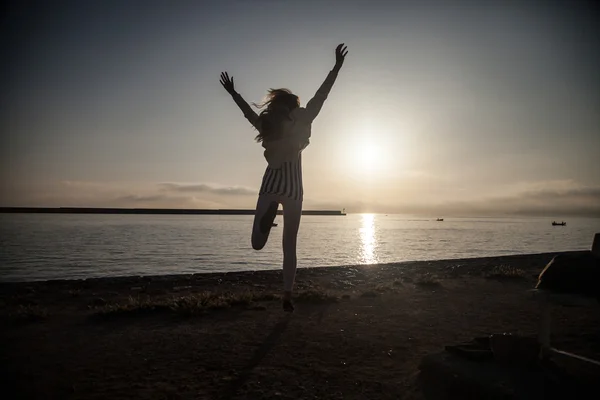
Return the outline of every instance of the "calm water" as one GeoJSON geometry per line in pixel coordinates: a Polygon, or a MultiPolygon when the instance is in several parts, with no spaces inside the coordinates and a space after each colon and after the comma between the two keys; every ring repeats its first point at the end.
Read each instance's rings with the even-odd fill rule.
{"type": "MultiPolygon", "coordinates": [[[[108,276],[214,272],[281,268],[282,256],[281,250],[282,216],[277,217],[278,227],[273,228],[269,242],[261,252],[252,251],[249,237],[253,216],[78,215],[34,214],[0,214],[0,280],[5,281],[82,278],[108,276]]],[[[569,219],[566,227],[552,227],[548,218],[447,218],[442,223],[430,219],[393,215],[354,214],[345,217],[327,216],[303,216],[299,237],[299,267],[327,266],[490,256],[589,249],[595,232],[600,232],[600,219],[569,219]]]]}

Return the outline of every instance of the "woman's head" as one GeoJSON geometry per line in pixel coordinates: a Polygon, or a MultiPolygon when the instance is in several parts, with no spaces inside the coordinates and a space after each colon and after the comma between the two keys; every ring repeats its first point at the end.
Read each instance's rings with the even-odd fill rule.
{"type": "Polygon", "coordinates": [[[289,89],[281,88],[279,89],[270,89],[268,93],[264,102],[259,104],[255,104],[256,107],[261,108],[267,107],[266,110],[283,107],[288,109],[290,111],[298,107],[299,107],[299,100],[298,96],[294,95],[289,89]]]}
{"type": "Polygon", "coordinates": [[[258,142],[272,138],[277,134],[283,120],[289,118],[289,113],[300,105],[298,96],[294,95],[289,89],[282,88],[280,89],[270,89],[266,97],[265,101],[259,104],[253,103],[258,109],[263,108],[259,116],[261,128],[256,138],[258,142]]]}

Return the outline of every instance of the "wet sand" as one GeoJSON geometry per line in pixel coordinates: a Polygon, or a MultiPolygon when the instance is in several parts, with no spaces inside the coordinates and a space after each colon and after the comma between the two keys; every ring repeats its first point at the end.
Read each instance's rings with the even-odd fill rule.
{"type": "MultiPolygon", "coordinates": [[[[249,272],[16,283],[0,283],[1,350],[3,391],[9,398],[46,399],[416,399],[423,398],[416,378],[422,356],[443,350],[444,346],[487,334],[507,332],[535,336],[539,319],[537,303],[528,291],[534,287],[539,273],[555,253],[534,255],[376,265],[298,269],[295,313],[283,313],[279,297],[282,279],[280,271],[249,272]]],[[[600,306],[585,308],[559,308],[554,312],[553,343],[564,349],[599,359],[600,355],[600,306]]]]}

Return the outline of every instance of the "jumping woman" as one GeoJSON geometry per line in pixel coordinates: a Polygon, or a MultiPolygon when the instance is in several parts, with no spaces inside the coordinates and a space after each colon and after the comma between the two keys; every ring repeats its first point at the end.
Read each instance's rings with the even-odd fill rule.
{"type": "Polygon", "coordinates": [[[263,109],[258,115],[234,88],[234,82],[227,72],[222,72],[220,82],[242,111],[245,117],[257,131],[256,141],[263,144],[265,158],[268,164],[262,180],[257,203],[251,239],[252,247],[256,250],[262,249],[266,243],[280,203],[283,208],[284,223],[283,236],[283,274],[284,286],[283,309],[290,312],[294,310],[292,295],[297,266],[296,245],[302,210],[303,195],[301,153],[308,145],[311,134],[311,124],[319,113],[335,81],[347,54],[347,47],[342,43],[335,49],[336,63],[315,95],[304,107],[300,107],[299,98],[287,89],[270,89],[264,102],[260,104],[252,104],[258,109],[263,109]]]}

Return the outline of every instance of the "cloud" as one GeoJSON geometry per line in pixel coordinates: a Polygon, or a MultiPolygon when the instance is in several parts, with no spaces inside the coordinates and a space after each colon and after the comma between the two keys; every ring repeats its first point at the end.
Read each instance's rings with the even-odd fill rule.
{"type": "Polygon", "coordinates": [[[129,208],[227,208],[231,207],[250,208],[254,205],[255,197],[244,196],[240,194],[255,194],[248,188],[231,188],[205,184],[185,185],[173,184],[165,186],[157,183],[127,182],[75,181],[55,181],[51,182],[30,183],[24,182],[12,184],[5,190],[0,191],[0,206],[57,207],[106,207],[129,208]]]}
{"type": "Polygon", "coordinates": [[[600,217],[600,187],[592,187],[577,185],[572,183],[560,185],[553,187],[545,183],[536,183],[533,187],[516,193],[510,193],[504,196],[496,196],[470,201],[441,203],[436,205],[432,205],[432,208],[441,212],[466,215],[474,214],[483,215],[495,215],[504,214],[540,216],[591,216],[600,217]]]}
{"type": "Polygon", "coordinates": [[[107,206],[129,208],[224,208],[226,203],[198,197],[191,195],[183,195],[179,196],[167,194],[139,195],[138,194],[128,194],[103,200],[103,204],[98,207],[107,206]]]}
{"type": "Polygon", "coordinates": [[[532,191],[524,193],[523,196],[528,198],[546,201],[550,199],[554,201],[565,201],[572,202],[576,201],[580,202],[593,201],[600,204],[600,188],[594,187],[583,187],[581,188],[575,188],[566,190],[562,189],[543,189],[536,191],[532,191]]]}
{"type": "Polygon", "coordinates": [[[171,182],[164,182],[156,184],[151,184],[144,188],[135,188],[125,191],[120,191],[119,196],[113,196],[110,201],[111,204],[125,204],[129,207],[161,207],[184,208],[221,208],[236,207],[251,208],[258,191],[243,186],[222,186],[205,183],[184,184],[171,182]]]}
{"type": "Polygon", "coordinates": [[[158,186],[164,191],[183,193],[210,193],[219,195],[234,196],[254,196],[258,194],[258,190],[240,186],[220,186],[202,183],[198,184],[190,184],[168,183],[162,183],[158,186]]]}
{"type": "Polygon", "coordinates": [[[438,176],[426,171],[420,170],[405,170],[401,172],[401,175],[407,178],[414,179],[425,179],[440,180],[442,179],[438,176]]]}
{"type": "MultiPolygon", "coordinates": [[[[364,212],[412,214],[434,216],[466,216],[531,215],[558,218],[570,216],[600,216],[600,186],[586,186],[572,180],[554,181],[522,182],[496,187],[494,191],[486,195],[470,190],[462,195],[470,197],[457,197],[455,188],[437,188],[436,196],[425,197],[435,188],[427,187],[409,193],[405,192],[397,196],[361,197],[323,197],[307,195],[304,202],[304,209],[327,209],[340,210],[345,208],[348,213],[364,212]]],[[[167,208],[237,208],[250,209],[255,206],[257,191],[243,186],[221,186],[205,183],[188,184],[176,183],[135,183],[64,181],[60,182],[46,182],[35,185],[12,186],[12,190],[3,191],[0,202],[4,206],[59,207],[63,206],[84,207],[167,208]]]]}
{"type": "Polygon", "coordinates": [[[158,195],[160,194],[152,195],[142,195],[131,194],[127,195],[124,195],[113,200],[121,203],[121,201],[126,202],[158,202],[167,200],[171,200],[174,198],[164,195],[158,195]]]}
{"type": "Polygon", "coordinates": [[[79,181],[63,180],[59,182],[61,186],[71,188],[77,188],[81,189],[85,188],[88,189],[95,188],[93,189],[100,188],[105,188],[108,186],[113,186],[116,184],[108,184],[103,182],[85,181],[79,181]]]}
{"type": "Polygon", "coordinates": [[[364,212],[411,214],[435,216],[498,216],[511,215],[560,217],[573,216],[581,216],[600,217],[600,187],[580,185],[572,181],[548,181],[529,184],[518,184],[506,188],[506,194],[475,197],[470,199],[460,200],[449,200],[442,194],[437,201],[415,201],[415,196],[392,200],[379,199],[375,201],[361,201],[353,200],[346,202],[339,202],[305,201],[305,205],[311,208],[345,209],[349,213],[364,212]]]}
{"type": "Polygon", "coordinates": [[[537,190],[531,190],[523,192],[514,196],[492,199],[488,202],[492,205],[511,213],[529,215],[581,215],[600,216],[600,187],[576,187],[567,189],[558,187],[556,188],[541,188],[537,190]]]}

